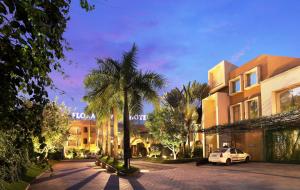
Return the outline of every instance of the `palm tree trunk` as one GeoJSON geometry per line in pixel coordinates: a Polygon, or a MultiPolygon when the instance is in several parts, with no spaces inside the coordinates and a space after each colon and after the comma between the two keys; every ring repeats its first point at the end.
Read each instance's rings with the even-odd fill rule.
{"type": "Polygon", "coordinates": [[[118,154],[118,126],[117,109],[115,108],[113,108],[113,123],[114,127],[113,125],[114,129],[114,158],[117,158],[118,154]]]}
{"type": "Polygon", "coordinates": [[[188,124],[188,129],[187,142],[187,153],[190,154],[190,134],[191,134],[190,130],[190,126],[188,124]]]}
{"type": "Polygon", "coordinates": [[[106,145],[107,141],[106,128],[106,124],[104,121],[102,124],[102,140],[103,154],[106,155],[107,153],[107,145],[106,147],[107,143],[106,145]]]}
{"type": "Polygon", "coordinates": [[[128,99],[127,90],[124,90],[124,109],[123,116],[124,134],[124,167],[128,169],[130,168],[130,159],[131,155],[130,148],[130,139],[129,122],[129,116],[128,99]]]}
{"type": "Polygon", "coordinates": [[[107,123],[107,141],[108,145],[107,143],[108,154],[109,156],[113,155],[111,153],[111,115],[109,112],[107,123]]]}
{"type": "Polygon", "coordinates": [[[183,140],[183,148],[182,146],[183,150],[183,157],[185,157],[186,153],[186,138],[184,142],[183,140]]]}

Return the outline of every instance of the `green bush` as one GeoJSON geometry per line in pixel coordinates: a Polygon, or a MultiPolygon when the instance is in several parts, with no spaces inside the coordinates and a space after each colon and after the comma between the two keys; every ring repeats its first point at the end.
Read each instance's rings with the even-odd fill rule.
{"type": "Polygon", "coordinates": [[[193,157],[202,157],[203,155],[203,151],[202,147],[198,146],[196,146],[193,151],[193,157]]]}
{"type": "Polygon", "coordinates": [[[25,145],[20,145],[20,147],[16,147],[14,144],[17,139],[17,134],[13,131],[4,131],[0,130],[0,179],[10,182],[14,181],[18,181],[23,176],[26,171],[27,166],[31,163],[30,160],[30,156],[28,152],[31,150],[25,145]]]}
{"type": "Polygon", "coordinates": [[[53,160],[61,160],[63,156],[62,150],[57,150],[54,152],[52,152],[48,154],[48,159],[53,160]]]}
{"type": "Polygon", "coordinates": [[[150,157],[157,157],[161,155],[161,151],[162,147],[161,145],[152,145],[150,148],[149,158],[150,157]]]}

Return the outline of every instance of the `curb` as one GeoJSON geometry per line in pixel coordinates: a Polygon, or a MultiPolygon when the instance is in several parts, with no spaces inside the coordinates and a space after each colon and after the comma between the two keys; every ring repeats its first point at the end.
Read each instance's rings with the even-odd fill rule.
{"type": "Polygon", "coordinates": [[[30,186],[32,182],[39,178],[47,172],[49,170],[47,170],[43,172],[37,176],[26,186],[25,190],[29,190],[30,186]]]}

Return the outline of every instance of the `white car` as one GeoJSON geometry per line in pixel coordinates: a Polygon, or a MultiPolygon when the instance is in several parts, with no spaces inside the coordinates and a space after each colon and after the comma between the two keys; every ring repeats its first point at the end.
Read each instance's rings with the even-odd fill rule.
{"type": "Polygon", "coordinates": [[[213,164],[220,163],[224,163],[227,165],[229,165],[234,162],[248,162],[250,159],[250,155],[246,153],[245,153],[239,149],[233,148],[222,148],[215,151],[209,155],[208,161],[213,164]]]}

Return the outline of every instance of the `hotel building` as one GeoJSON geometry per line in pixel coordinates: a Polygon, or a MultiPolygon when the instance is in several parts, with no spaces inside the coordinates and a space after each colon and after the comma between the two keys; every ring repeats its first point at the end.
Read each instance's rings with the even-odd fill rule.
{"type": "MultiPolygon", "coordinates": [[[[113,126],[113,122],[111,122],[111,126],[103,125],[97,126],[95,117],[86,117],[84,113],[73,113],[72,115],[73,119],[70,121],[69,128],[70,126],[68,139],[64,147],[64,153],[65,157],[72,157],[72,151],[75,150],[79,153],[88,152],[92,155],[96,154],[101,148],[106,150],[109,155],[114,151],[113,141],[116,136],[118,139],[118,149],[117,151],[119,156],[122,157],[123,137],[123,127],[122,123],[118,123],[118,134],[114,134],[113,126]],[[110,130],[110,133],[107,131],[110,130]]],[[[155,142],[149,137],[148,131],[144,125],[147,115],[135,115],[130,117],[131,123],[131,137],[130,141],[132,153],[132,156],[139,156],[141,148],[145,148],[148,153],[151,144],[155,142]]],[[[79,155],[77,156],[81,157],[84,155],[79,155]]]]}
{"type": "Polygon", "coordinates": [[[74,149],[78,151],[79,150],[88,150],[90,153],[95,154],[99,150],[98,146],[100,143],[100,137],[101,137],[99,128],[96,127],[96,121],[92,120],[71,120],[70,125],[68,141],[67,140],[66,145],[64,148],[64,153],[68,158],[68,151],[74,149]]]}
{"type": "MultiPolygon", "coordinates": [[[[262,55],[254,59],[239,67],[227,61],[222,61],[218,64],[208,71],[208,82],[211,88],[209,96],[202,101],[202,107],[203,111],[202,120],[202,128],[207,129],[216,126],[222,126],[227,124],[239,122],[239,121],[261,117],[289,111],[292,109],[300,109],[300,58],[295,58],[279,56],[262,55]]],[[[198,139],[202,141],[204,157],[208,157],[209,153],[220,147],[226,146],[234,146],[240,148],[251,155],[253,160],[261,161],[266,159],[265,130],[255,130],[247,132],[235,134],[211,134],[199,133],[198,139]]],[[[300,151],[300,143],[296,144],[300,151]]]]}

